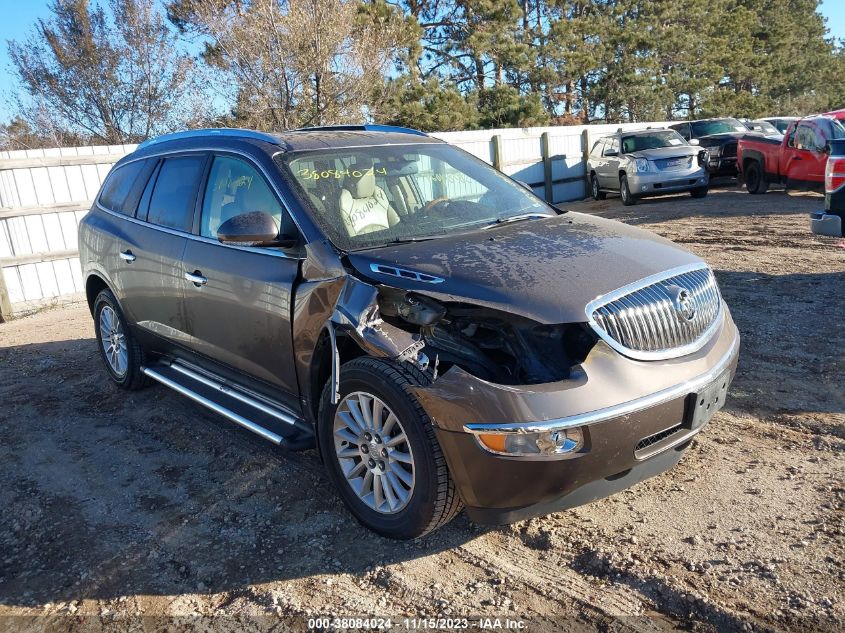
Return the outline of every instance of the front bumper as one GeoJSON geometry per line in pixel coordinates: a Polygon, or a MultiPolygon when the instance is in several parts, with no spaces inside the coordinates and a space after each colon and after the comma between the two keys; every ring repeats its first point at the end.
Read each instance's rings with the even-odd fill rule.
{"type": "Polygon", "coordinates": [[[644,172],[635,172],[627,176],[630,190],[632,194],[639,197],[684,191],[708,187],[709,183],[709,175],[703,167],[693,169],[670,171],[644,172]]]}
{"type": "Polygon", "coordinates": [[[708,170],[712,176],[735,176],[738,174],[737,157],[725,157],[711,158],[708,166],[708,170]]]}
{"type": "Polygon", "coordinates": [[[725,306],[722,325],[702,349],[685,357],[664,361],[636,361],[623,357],[600,341],[572,379],[551,384],[519,387],[492,385],[454,367],[427,388],[416,388],[416,393],[432,419],[454,481],[472,519],[481,523],[507,523],[573,507],[614,493],[674,466],[693,436],[702,429],[691,427],[692,394],[728,372],[733,376],[738,356],[739,335],[725,306]],[[584,445],[578,452],[554,457],[515,457],[491,453],[480,445],[474,432],[527,432],[578,427],[584,435],[584,445]],[[659,438],[645,450],[641,448],[648,438],[659,438]]]}

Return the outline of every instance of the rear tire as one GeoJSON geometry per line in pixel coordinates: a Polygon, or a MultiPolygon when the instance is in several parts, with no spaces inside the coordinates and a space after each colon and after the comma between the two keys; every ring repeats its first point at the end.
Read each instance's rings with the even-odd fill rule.
{"type": "Polygon", "coordinates": [[[746,188],[749,193],[754,195],[766,193],[769,184],[758,161],[750,160],[745,168],[744,173],[746,188]]]}
{"type": "Polygon", "coordinates": [[[690,191],[691,197],[699,199],[707,196],[709,190],[706,186],[701,188],[694,189],[690,191]]]}
{"type": "Polygon", "coordinates": [[[430,382],[425,374],[409,366],[361,356],[341,366],[339,404],[331,404],[331,381],[322,392],[317,429],[321,455],[329,476],[340,496],[357,520],[370,529],[387,537],[399,539],[417,538],[446,524],[463,508],[448,470],[445,459],[427,414],[409,388],[413,385],[425,385],[430,382]],[[362,425],[355,418],[355,410],[364,412],[362,425]],[[391,413],[397,420],[389,422],[391,413]],[[376,410],[381,426],[376,422],[376,410]],[[399,434],[407,438],[400,441],[399,434]]]}
{"type": "Polygon", "coordinates": [[[598,201],[606,199],[606,193],[601,191],[599,187],[599,183],[596,175],[592,173],[591,178],[591,191],[593,199],[598,201]]]}
{"type": "Polygon", "coordinates": [[[627,176],[623,174],[620,178],[620,193],[623,205],[627,206],[631,206],[636,204],[637,200],[631,193],[628,183],[627,176]]]}
{"type": "Polygon", "coordinates": [[[112,381],[119,387],[129,390],[137,390],[149,386],[150,380],[142,371],[144,360],[144,352],[133,335],[116,299],[110,290],[104,289],[97,296],[94,302],[94,311],[95,333],[101,358],[112,381]]]}

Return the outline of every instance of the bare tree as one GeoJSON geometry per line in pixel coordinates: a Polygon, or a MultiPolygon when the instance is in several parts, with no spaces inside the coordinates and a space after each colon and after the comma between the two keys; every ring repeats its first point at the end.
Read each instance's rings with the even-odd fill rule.
{"type": "Polygon", "coordinates": [[[356,0],[334,0],[330,2],[315,0],[177,0],[168,5],[170,17],[187,33],[193,33],[206,41],[204,59],[221,73],[213,84],[229,93],[222,95],[235,105],[235,117],[238,124],[261,129],[285,129],[318,124],[357,122],[376,113],[385,85],[384,79],[402,47],[408,45],[409,32],[403,14],[383,2],[364,4],[356,0]]]}
{"type": "Polygon", "coordinates": [[[112,143],[136,142],[150,136],[182,127],[197,114],[196,86],[192,74],[193,60],[176,46],[178,36],[170,27],[154,0],[110,0],[108,16],[102,6],[90,6],[88,0],[56,0],[51,4],[52,18],[38,22],[31,37],[25,40],[8,42],[11,60],[23,91],[16,100],[21,113],[28,120],[34,121],[47,113],[56,128],[101,142],[112,143]]]}

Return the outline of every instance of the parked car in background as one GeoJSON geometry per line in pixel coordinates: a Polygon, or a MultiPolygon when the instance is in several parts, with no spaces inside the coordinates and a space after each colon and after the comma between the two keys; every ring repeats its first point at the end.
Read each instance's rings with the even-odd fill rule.
{"type": "Polygon", "coordinates": [[[832,117],[818,115],[801,119],[790,124],[781,140],[749,134],[739,141],[738,150],[739,169],[748,191],[753,194],[765,193],[770,183],[778,183],[794,189],[822,189],[828,156],[828,145],[831,140],[845,138],[845,127],[832,117]]]}
{"type": "Polygon", "coordinates": [[[829,142],[829,153],[826,164],[825,173],[825,209],[811,215],[811,228],[813,233],[837,237],[845,237],[845,139],[834,139],[829,142]]]}
{"type": "Polygon", "coordinates": [[[773,137],[777,137],[778,139],[783,136],[783,133],[778,130],[774,125],[767,121],[760,119],[761,120],[739,119],[749,131],[761,134],[764,136],[773,137]]]}
{"type": "Polygon", "coordinates": [[[785,133],[790,123],[792,123],[800,119],[800,117],[787,116],[783,117],[765,117],[760,120],[768,122],[774,126],[781,134],[785,133]]]}
{"type": "Polygon", "coordinates": [[[737,172],[736,162],[737,140],[749,132],[745,125],[735,118],[713,118],[673,124],[669,127],[675,130],[691,143],[696,143],[708,150],[709,156],[709,171],[712,176],[735,176],[737,172]]]}
{"type": "Polygon", "coordinates": [[[674,130],[660,129],[648,129],[635,131],[621,131],[596,141],[589,154],[587,168],[592,194],[595,199],[603,199],[608,192],[619,192],[624,205],[633,205],[640,197],[687,191],[694,197],[705,197],[708,191],[709,180],[706,151],[691,145],[674,130]]]}
{"type": "MultiPolygon", "coordinates": [[[[478,158],[422,132],[386,126],[336,126],[269,134],[246,130],[195,130],[150,140],[114,165],[79,229],[80,258],[100,356],[109,379],[128,391],[155,380],[264,438],[290,449],[316,447],[330,480],[356,519],[380,534],[412,539],[444,525],[463,508],[479,523],[509,523],[583,504],[626,488],[674,466],[723,402],[737,364],[740,337],[708,264],[676,244],[636,227],[586,214],[557,210],[478,158]]],[[[685,166],[693,157],[679,140],[673,147],[685,166]]],[[[302,494],[326,494],[309,479],[291,485],[314,485],[302,494]]],[[[173,419],[172,424],[191,425],[191,419],[173,419]]]]}

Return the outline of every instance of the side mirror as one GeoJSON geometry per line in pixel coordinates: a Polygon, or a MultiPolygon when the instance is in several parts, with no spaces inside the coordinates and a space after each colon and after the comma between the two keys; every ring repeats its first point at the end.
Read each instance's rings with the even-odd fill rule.
{"type": "Polygon", "coordinates": [[[615,150],[606,150],[604,154],[605,157],[615,157],[619,155],[619,152],[615,150]]]}
{"type": "Polygon", "coordinates": [[[242,214],[232,217],[221,224],[217,231],[217,240],[224,244],[247,246],[274,246],[289,247],[295,245],[297,239],[279,235],[279,228],[275,220],[271,215],[264,212],[257,211],[242,214]]]}
{"type": "Polygon", "coordinates": [[[699,139],[691,139],[687,142],[689,142],[689,144],[695,146],[699,146],[700,144],[700,143],[699,139]]]}

